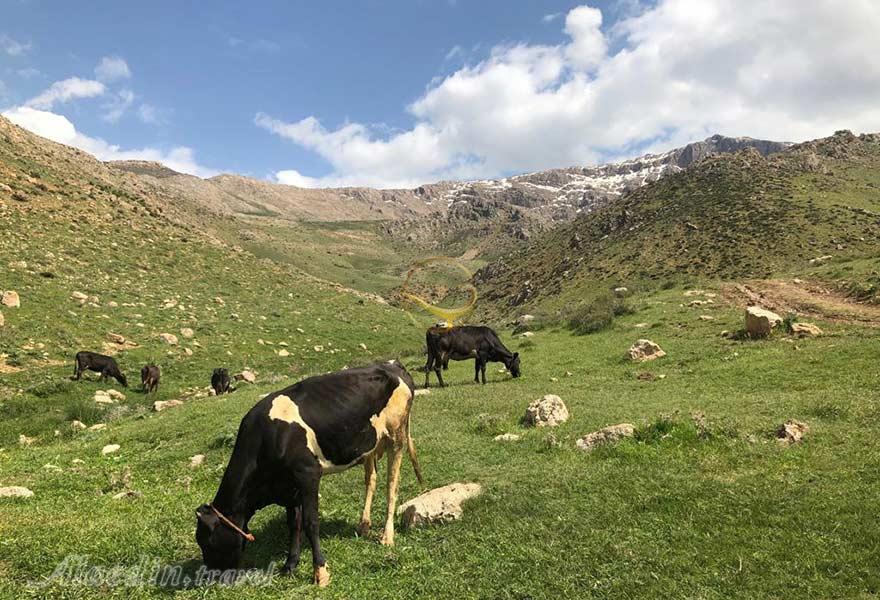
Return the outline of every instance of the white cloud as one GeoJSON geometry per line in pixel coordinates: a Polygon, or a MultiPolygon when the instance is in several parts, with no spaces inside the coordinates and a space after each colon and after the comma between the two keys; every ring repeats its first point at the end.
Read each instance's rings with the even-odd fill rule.
{"type": "Polygon", "coordinates": [[[131,72],[126,61],[120,57],[116,56],[105,56],[100,61],[94,70],[96,78],[101,81],[107,82],[119,79],[126,79],[131,77],[131,72]]]}
{"type": "Polygon", "coordinates": [[[733,0],[660,0],[650,8],[631,0],[624,18],[602,32],[602,13],[590,7],[576,7],[565,16],[566,41],[554,46],[521,44],[495,47],[484,60],[437,80],[407,109],[416,122],[408,131],[382,135],[357,122],[326,129],[314,116],[288,123],[259,113],[255,124],[313,151],[329,161],[332,174],[318,179],[286,170],[275,175],[315,185],[346,183],[395,185],[453,177],[489,177],[505,173],[592,162],[641,152],[644,148],[663,149],[718,132],[794,141],[827,135],[840,128],[880,131],[880,36],[880,3],[863,1],[841,5],[832,1],[756,3],[733,0]]]}
{"type": "Polygon", "coordinates": [[[41,75],[41,73],[38,69],[31,67],[28,67],[17,70],[17,74],[21,77],[27,79],[41,75]]]}
{"type": "Polygon", "coordinates": [[[138,108],[137,114],[141,121],[147,124],[151,124],[156,125],[160,124],[162,120],[159,115],[159,111],[153,106],[149,104],[143,103],[138,108]]]}
{"type": "Polygon", "coordinates": [[[46,91],[28,101],[25,105],[39,109],[51,109],[55,103],[62,103],[77,98],[88,98],[103,95],[106,89],[103,84],[97,81],[72,77],[52,84],[46,91]]]}
{"type": "Polygon", "coordinates": [[[192,149],[184,146],[174,147],[167,151],[150,147],[138,149],[124,149],[117,145],[111,144],[100,138],[94,138],[77,131],[73,123],[62,115],[21,105],[3,112],[3,116],[20,126],[39,135],[60,143],[73,146],[91,154],[101,160],[145,160],[159,162],[176,171],[206,177],[216,175],[217,171],[198,164],[192,149]]]}
{"type": "Polygon", "coordinates": [[[125,113],[135,101],[135,96],[134,92],[128,89],[124,89],[119,92],[111,96],[110,101],[104,105],[105,113],[102,118],[111,123],[116,123],[125,113]]]}
{"type": "Polygon", "coordinates": [[[559,18],[562,14],[563,13],[556,12],[558,13],[545,14],[542,18],[542,22],[545,23],[550,23],[554,21],[559,18]]]}
{"type": "Polygon", "coordinates": [[[20,56],[28,52],[32,47],[31,43],[22,43],[4,34],[0,34],[0,49],[8,55],[15,57],[20,56]]]}

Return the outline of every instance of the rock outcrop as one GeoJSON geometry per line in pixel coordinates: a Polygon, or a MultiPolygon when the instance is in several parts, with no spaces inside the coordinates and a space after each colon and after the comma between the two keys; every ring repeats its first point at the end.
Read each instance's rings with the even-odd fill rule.
{"type": "Polygon", "coordinates": [[[475,483],[454,483],[449,485],[428,491],[401,505],[397,510],[397,515],[402,515],[403,525],[408,528],[434,523],[441,523],[460,519],[463,514],[462,504],[467,500],[482,494],[482,485],[475,483]]]}

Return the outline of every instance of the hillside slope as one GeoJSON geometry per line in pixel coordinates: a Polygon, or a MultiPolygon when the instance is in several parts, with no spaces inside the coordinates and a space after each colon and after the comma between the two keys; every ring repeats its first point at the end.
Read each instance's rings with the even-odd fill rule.
{"type": "Polygon", "coordinates": [[[831,259],[838,261],[875,256],[880,250],[880,136],[838,132],[835,136],[797,145],[767,157],[752,149],[732,154],[711,156],[684,171],[662,178],[551,232],[524,249],[485,267],[475,276],[486,297],[508,305],[535,304],[543,298],[556,297],[559,301],[583,295],[597,283],[604,287],[644,281],[664,282],[670,279],[764,277],[785,270],[801,270],[831,259]]]}

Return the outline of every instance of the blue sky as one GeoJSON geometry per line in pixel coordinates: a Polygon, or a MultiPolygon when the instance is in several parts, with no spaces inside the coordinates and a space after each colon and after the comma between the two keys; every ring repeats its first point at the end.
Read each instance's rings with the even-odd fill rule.
{"type": "Polygon", "coordinates": [[[0,37],[0,109],[26,127],[107,158],[153,158],[200,175],[232,171],[299,185],[413,185],[430,180],[490,177],[547,167],[591,163],[666,148],[716,132],[797,140],[831,133],[833,128],[880,129],[874,102],[880,89],[876,56],[878,13],[868,4],[846,11],[829,6],[787,11],[718,0],[690,3],[677,0],[575,3],[494,1],[290,2],[240,2],[102,2],[100,10],[85,10],[80,3],[39,0],[4,0],[0,37]],[[838,51],[827,45],[826,34],[848,42],[838,51]],[[54,84],[73,78],[49,96],[42,95],[54,84]]]}

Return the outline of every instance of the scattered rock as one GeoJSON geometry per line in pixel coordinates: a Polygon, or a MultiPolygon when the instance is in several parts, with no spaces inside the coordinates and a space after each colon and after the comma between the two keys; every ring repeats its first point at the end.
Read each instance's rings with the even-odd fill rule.
{"type": "Polygon", "coordinates": [[[616,287],[613,291],[616,296],[621,297],[627,295],[629,291],[628,288],[622,286],[620,287],[616,287]]]}
{"type": "Polygon", "coordinates": [[[159,335],[161,340],[165,343],[169,345],[178,345],[178,338],[173,334],[167,333],[163,333],[159,335]]]}
{"type": "Polygon", "coordinates": [[[254,372],[249,370],[245,370],[235,375],[234,379],[238,381],[243,381],[249,383],[255,383],[256,379],[256,376],[254,372]]]}
{"type": "Polygon", "coordinates": [[[696,289],[692,289],[694,290],[689,290],[685,291],[683,295],[686,297],[692,297],[702,295],[705,293],[704,290],[696,289]]]}
{"type": "Polygon", "coordinates": [[[153,404],[153,410],[156,412],[160,412],[166,409],[176,407],[181,405],[184,403],[178,399],[171,399],[173,400],[161,401],[155,401],[153,404]]]}
{"type": "Polygon", "coordinates": [[[482,493],[482,485],[475,483],[455,483],[428,491],[401,505],[397,510],[397,514],[402,515],[404,528],[415,527],[431,523],[442,523],[460,519],[463,514],[462,503],[471,498],[478,496],[482,493]]]}
{"type": "Polygon", "coordinates": [[[132,490],[126,490],[116,494],[111,498],[114,500],[119,500],[129,498],[138,498],[142,496],[141,492],[132,490]]]}
{"type": "Polygon", "coordinates": [[[700,320],[705,321],[711,321],[715,320],[715,317],[708,315],[700,315],[699,318],[700,320]]]}
{"type": "Polygon", "coordinates": [[[797,322],[792,324],[792,334],[798,337],[812,337],[822,335],[822,330],[814,324],[808,323],[799,323],[797,322]]]}
{"type": "Polygon", "coordinates": [[[95,403],[100,404],[113,404],[117,401],[110,396],[108,392],[103,390],[97,390],[94,395],[94,399],[95,403]]]}
{"type": "Polygon", "coordinates": [[[194,330],[190,328],[182,328],[180,331],[181,335],[185,338],[192,338],[194,335],[194,330]]]}
{"type": "Polygon", "coordinates": [[[282,349],[278,351],[278,356],[281,357],[286,357],[290,356],[290,352],[289,351],[285,349],[282,349]]]}
{"type": "Polygon", "coordinates": [[[533,333],[535,332],[527,331],[520,334],[520,337],[525,338],[530,338],[534,336],[535,334],[533,333]]]}
{"type": "Polygon", "coordinates": [[[628,355],[631,360],[642,362],[649,361],[666,356],[666,352],[662,350],[660,346],[652,341],[647,339],[639,339],[629,348],[628,355]]]}
{"type": "Polygon", "coordinates": [[[223,298],[219,297],[215,297],[214,300],[215,303],[221,306],[225,306],[225,302],[223,298]]]}
{"type": "Polygon", "coordinates": [[[24,446],[29,446],[33,444],[36,440],[36,438],[29,437],[23,434],[20,434],[18,440],[19,445],[24,446]]]}
{"type": "Polygon", "coordinates": [[[805,423],[793,419],[789,419],[784,424],[780,425],[776,431],[776,438],[780,443],[788,445],[800,442],[804,436],[809,430],[809,426],[805,423]]]}
{"type": "Polygon", "coordinates": [[[126,341],[125,337],[119,334],[113,333],[108,333],[107,337],[109,341],[120,345],[124,345],[126,341]]]}
{"type": "Polygon", "coordinates": [[[108,444],[103,447],[101,451],[101,455],[107,455],[115,453],[122,447],[118,444],[108,444]]]}
{"type": "Polygon", "coordinates": [[[831,259],[833,255],[824,255],[809,260],[809,264],[814,265],[819,265],[824,263],[831,259]]]}
{"type": "Polygon", "coordinates": [[[78,291],[74,291],[71,295],[71,299],[78,301],[80,304],[84,304],[88,300],[88,295],[78,291]]]}
{"type": "Polygon", "coordinates": [[[0,498],[29,498],[35,495],[29,488],[18,486],[8,486],[6,487],[0,487],[0,498]]]}
{"type": "Polygon", "coordinates": [[[98,424],[94,424],[88,428],[91,431],[100,431],[106,429],[106,424],[104,423],[96,423],[98,424]]]}
{"type": "Polygon", "coordinates": [[[0,327],[4,326],[5,324],[5,318],[2,312],[0,312],[0,327]]]}
{"type": "Polygon", "coordinates": [[[366,344],[362,343],[360,343],[359,346],[360,349],[364,351],[367,351],[367,347],[366,344]]]}
{"type": "Polygon", "coordinates": [[[749,335],[754,338],[766,337],[770,335],[773,328],[782,322],[782,318],[775,313],[757,306],[751,306],[746,309],[745,318],[745,328],[749,335]]]}
{"type": "Polygon", "coordinates": [[[634,324],[633,327],[638,328],[647,328],[649,327],[649,323],[636,323],[638,324],[634,324]]]}
{"type": "Polygon", "coordinates": [[[414,393],[415,396],[428,395],[432,392],[429,388],[422,388],[420,389],[416,389],[414,393]]]}
{"type": "Polygon", "coordinates": [[[549,426],[554,427],[568,420],[569,418],[569,412],[565,404],[559,396],[553,394],[549,394],[541,398],[534,401],[529,405],[523,418],[523,423],[528,426],[535,426],[540,427],[549,426]]]}
{"type": "Polygon", "coordinates": [[[612,425],[586,435],[576,441],[576,445],[580,450],[589,451],[600,445],[613,442],[626,437],[633,437],[636,428],[631,424],[626,423],[616,425],[612,425]]]}
{"type": "Polygon", "coordinates": [[[15,291],[4,291],[0,298],[0,302],[5,306],[12,308],[20,308],[20,299],[19,294],[15,291]]]}
{"type": "Polygon", "coordinates": [[[71,423],[71,427],[76,430],[85,430],[87,427],[84,423],[78,420],[73,420],[71,423]]]}
{"type": "Polygon", "coordinates": [[[106,394],[115,399],[116,400],[123,401],[127,398],[124,394],[114,389],[106,390],[106,394]]]}
{"type": "Polygon", "coordinates": [[[184,354],[187,356],[193,356],[193,350],[189,348],[184,348],[184,354]]]}
{"type": "Polygon", "coordinates": [[[535,319],[534,315],[528,314],[523,314],[516,319],[515,324],[518,328],[527,328],[531,322],[535,319]]]}
{"type": "Polygon", "coordinates": [[[324,349],[325,348],[321,345],[315,345],[314,347],[314,351],[317,352],[322,352],[324,349]]]}
{"type": "Polygon", "coordinates": [[[197,468],[203,464],[205,458],[205,454],[196,454],[190,458],[190,468],[197,468]]]}
{"type": "Polygon", "coordinates": [[[510,433],[504,433],[494,437],[493,440],[497,442],[512,442],[520,440],[521,436],[516,434],[510,433]]]}

